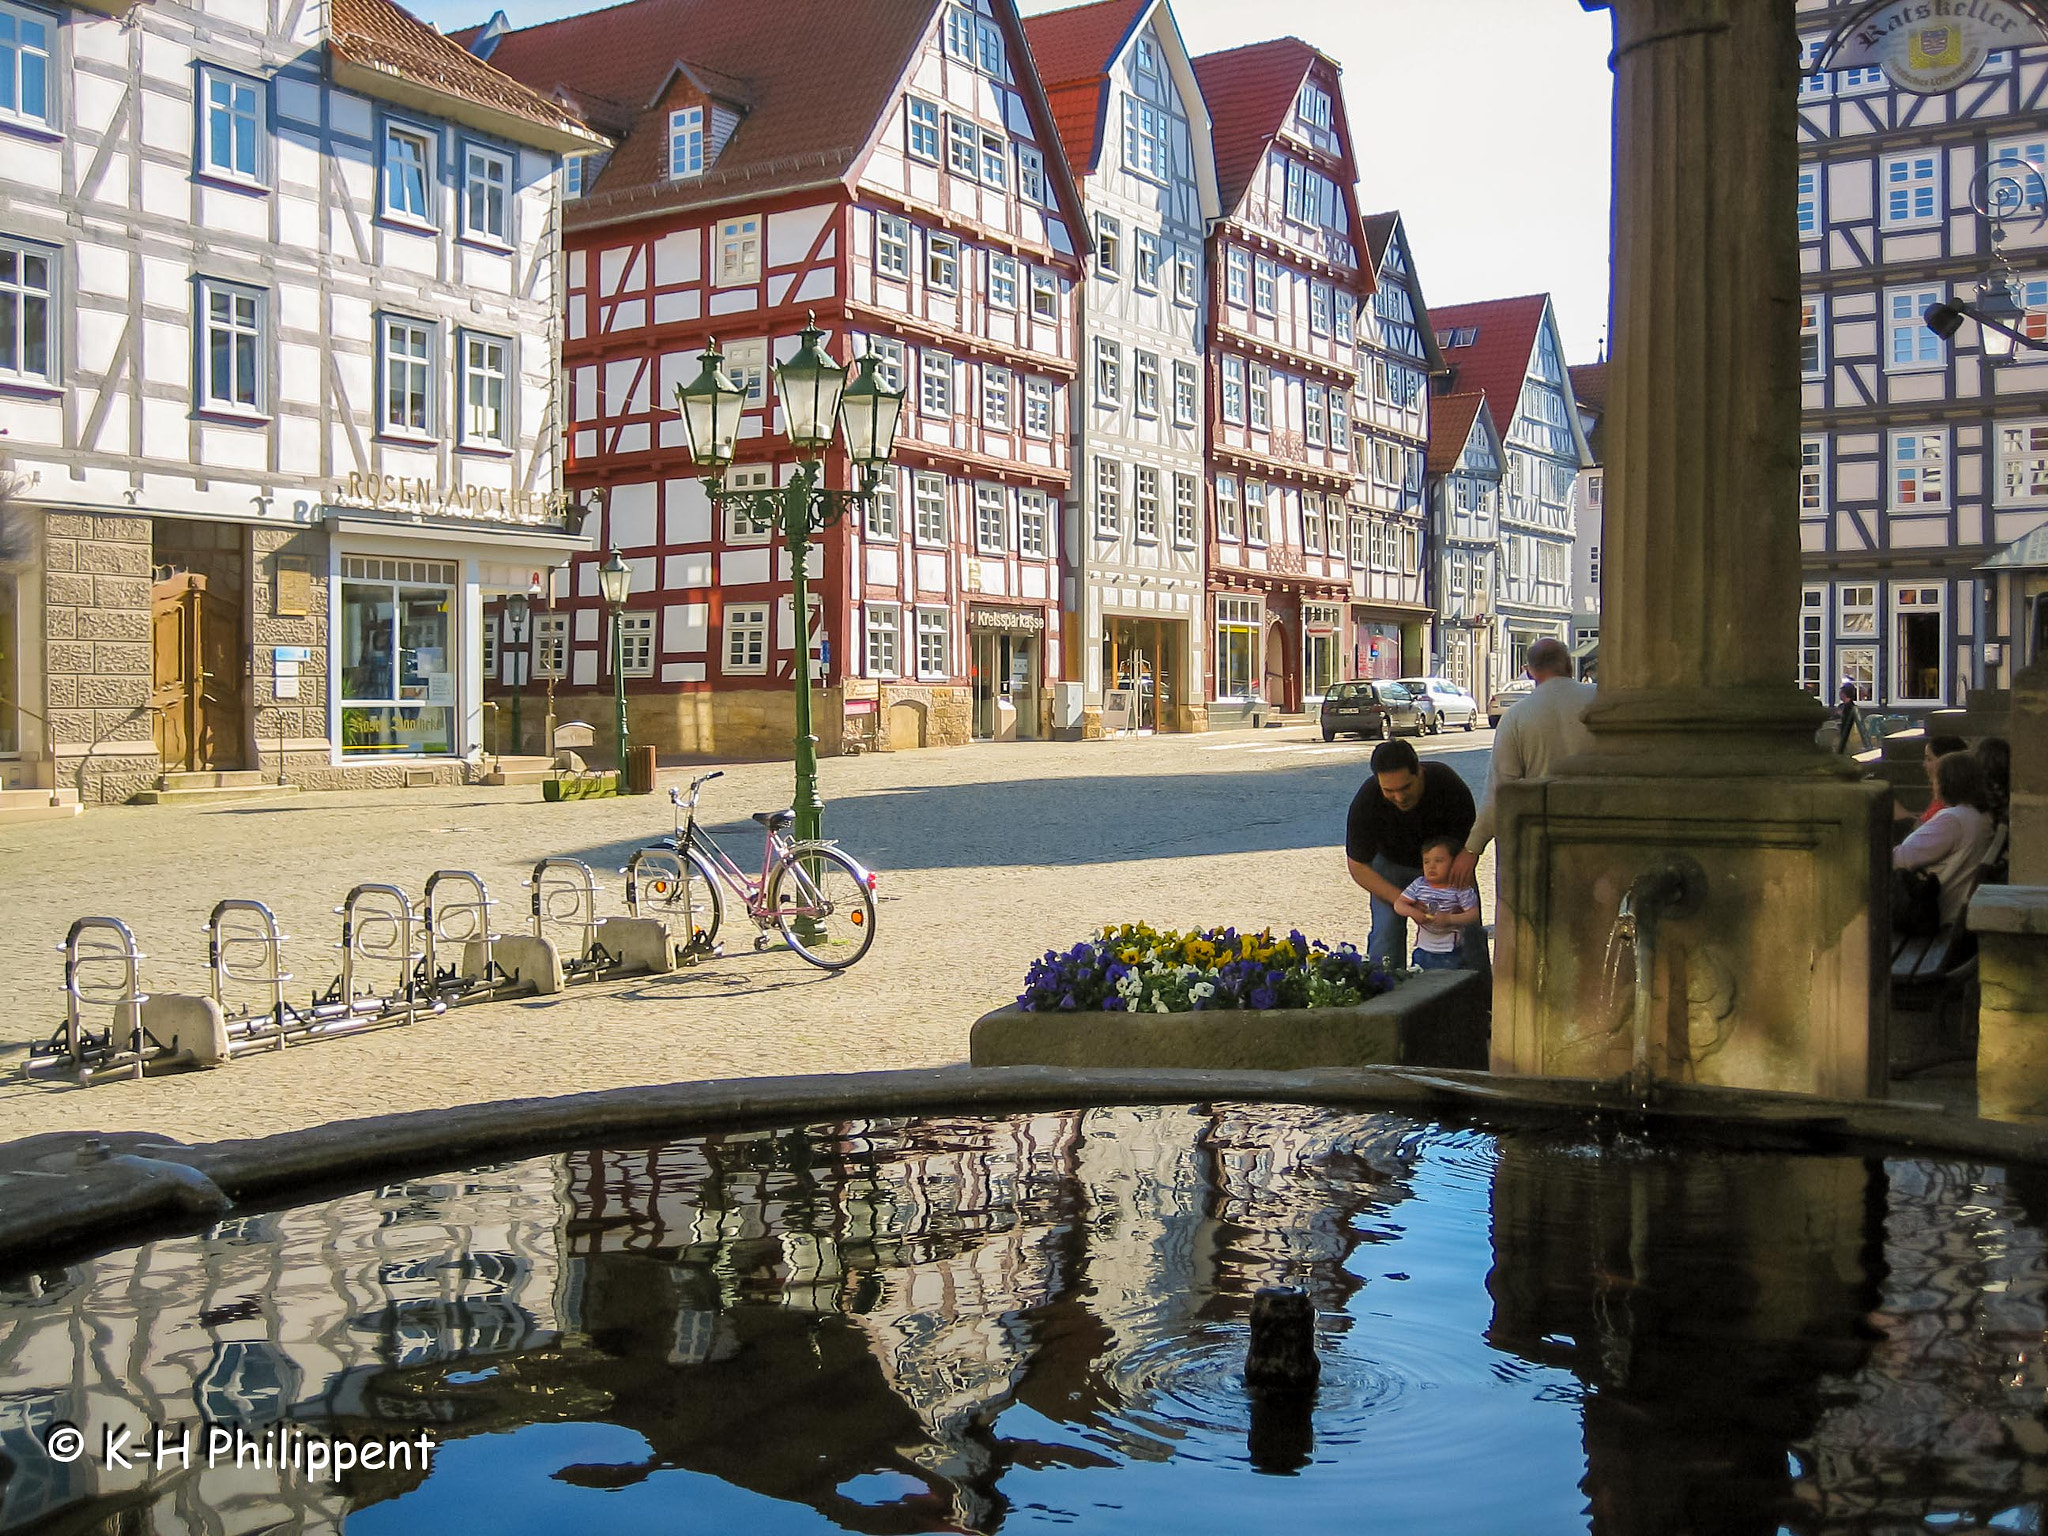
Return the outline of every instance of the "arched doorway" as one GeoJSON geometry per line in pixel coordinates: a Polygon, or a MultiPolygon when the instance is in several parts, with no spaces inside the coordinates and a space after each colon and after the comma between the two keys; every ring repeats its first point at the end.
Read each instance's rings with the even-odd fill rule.
{"type": "Polygon", "coordinates": [[[1286,626],[1279,617],[1272,617],[1268,624],[1264,648],[1264,669],[1262,695],[1269,705],[1276,710],[1289,711],[1296,707],[1291,687],[1294,671],[1289,658],[1286,626]]]}

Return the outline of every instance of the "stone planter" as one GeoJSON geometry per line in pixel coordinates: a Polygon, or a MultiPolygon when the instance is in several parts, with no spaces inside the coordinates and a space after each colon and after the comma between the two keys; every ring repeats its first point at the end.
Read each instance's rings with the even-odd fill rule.
{"type": "Polygon", "coordinates": [[[1388,1065],[1486,1069],[1489,1055],[1489,990],[1481,974],[1459,971],[1414,976],[1390,992],[1356,1007],[1258,1011],[1224,1010],[1166,1014],[1103,1012],[1025,1012],[1012,1005],[986,1014],[971,1028],[970,1061],[976,1067],[1036,1065],[1075,1068],[1153,1068],[1271,1070],[1388,1065]]]}

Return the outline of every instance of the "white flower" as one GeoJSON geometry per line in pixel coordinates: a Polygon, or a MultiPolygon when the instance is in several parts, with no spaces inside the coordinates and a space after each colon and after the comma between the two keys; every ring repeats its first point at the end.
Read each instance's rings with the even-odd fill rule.
{"type": "Polygon", "coordinates": [[[1207,982],[1196,982],[1190,989],[1191,998],[1205,999],[1213,995],[1216,990],[1214,984],[1207,982]]]}
{"type": "Polygon", "coordinates": [[[1154,1000],[1154,1008],[1157,1013],[1167,1013],[1171,1011],[1165,997],[1156,997],[1154,1000]]]}

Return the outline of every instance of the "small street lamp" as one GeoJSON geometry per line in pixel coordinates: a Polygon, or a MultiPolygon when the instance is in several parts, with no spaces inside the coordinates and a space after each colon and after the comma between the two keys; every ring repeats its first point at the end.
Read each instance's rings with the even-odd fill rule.
{"type": "Polygon", "coordinates": [[[2007,153],[1987,162],[1973,177],[1970,190],[1972,208],[1988,222],[1994,268],[1978,282],[1973,301],[1943,301],[1927,307],[1922,317],[1929,330],[1945,342],[1953,339],[1965,319],[1976,320],[1980,328],[1979,347],[1987,367],[2013,362],[2019,348],[2048,352],[2048,341],[2027,334],[2025,327],[2032,313],[2027,310],[2004,249],[2008,219],[2029,216],[2036,231],[2048,220],[2048,173],[2034,162],[2007,153]]]}
{"type": "Polygon", "coordinates": [[[847,366],[835,363],[819,344],[825,336],[811,314],[796,353],[776,368],[776,384],[788,436],[800,462],[786,487],[747,491],[726,490],[723,475],[731,463],[746,392],[723,373],[715,338],[702,355],[699,378],[677,389],[677,404],[715,516],[736,508],[758,529],[780,531],[791,555],[793,620],[797,638],[795,660],[795,836],[802,841],[820,837],[823,806],[817,787],[816,737],[813,732],[807,582],[809,537],[872,503],[892,453],[905,392],[884,387],[876,375],[881,359],[872,349],[858,361],[859,374],[849,383],[847,366]],[[822,486],[822,457],[832,442],[836,423],[859,479],[858,490],[834,490],[822,486]]]}
{"type": "Polygon", "coordinates": [[[624,791],[630,745],[623,665],[624,655],[622,619],[631,588],[631,570],[614,546],[599,569],[598,576],[602,598],[612,611],[612,655],[615,690],[617,757],[620,791],[624,791]]]}
{"type": "Polygon", "coordinates": [[[512,706],[512,733],[515,756],[524,750],[521,726],[521,704],[525,677],[527,636],[533,604],[541,597],[537,577],[528,592],[514,592],[505,601],[505,614],[508,631],[507,655],[512,659],[514,694],[512,706]]]}

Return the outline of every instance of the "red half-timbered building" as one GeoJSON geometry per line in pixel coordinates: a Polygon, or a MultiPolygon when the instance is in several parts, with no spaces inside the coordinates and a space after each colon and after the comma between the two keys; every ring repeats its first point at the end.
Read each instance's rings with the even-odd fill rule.
{"type": "MultiPolygon", "coordinates": [[[[464,40],[496,66],[601,123],[620,141],[610,159],[573,166],[565,215],[569,487],[596,491],[597,549],[618,548],[635,573],[621,637],[634,740],[667,750],[753,757],[789,750],[796,627],[787,549],[736,514],[714,518],[673,402],[712,337],[752,398],[728,486],[786,484],[794,469],[771,378],[811,313],[842,362],[875,348],[907,396],[894,467],[874,505],[815,539],[809,566],[816,726],[823,752],[1047,733],[1060,656],[1058,511],[1068,483],[1080,208],[1012,0],[631,0],[624,5],[517,31],[496,20],[464,40]]],[[[612,654],[593,558],[578,562],[571,592],[535,621],[533,677],[557,675],[557,712],[609,720],[612,654]]],[[[837,447],[827,461],[828,484],[850,485],[852,471],[837,447]]]]}
{"type": "Polygon", "coordinates": [[[1210,726],[1241,724],[1266,709],[1297,710],[1345,672],[1353,519],[1365,515],[1352,407],[1358,384],[1358,316],[1375,289],[1355,195],[1356,173],[1336,62],[1300,39],[1283,38],[1199,57],[1194,64],[1212,118],[1223,217],[1211,233],[1208,251],[1208,594],[1214,631],[1210,670],[1210,726]]]}

